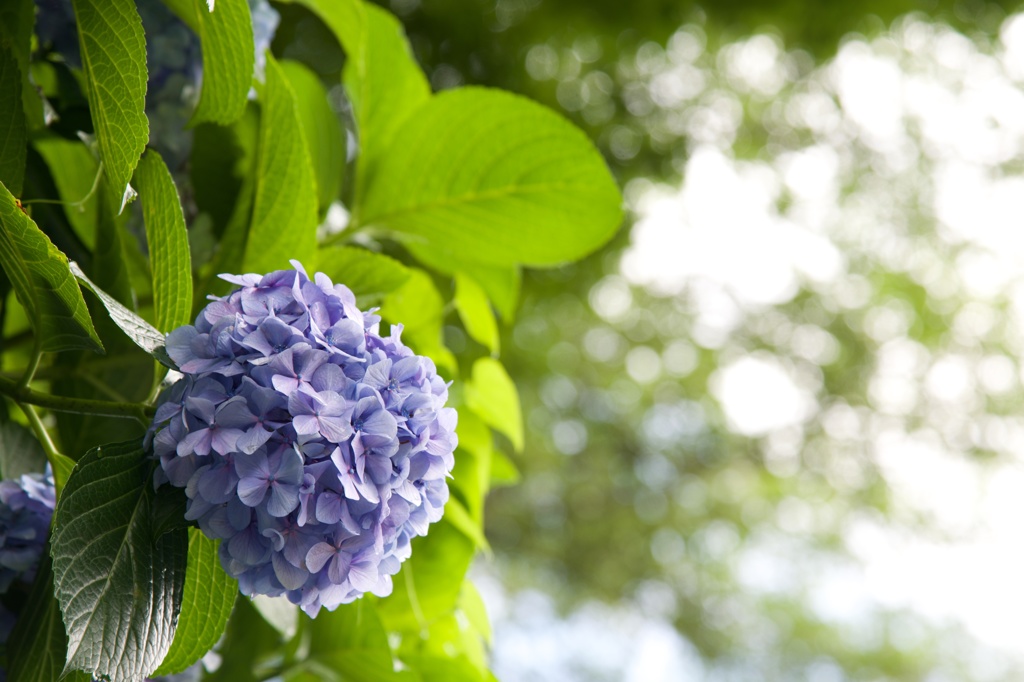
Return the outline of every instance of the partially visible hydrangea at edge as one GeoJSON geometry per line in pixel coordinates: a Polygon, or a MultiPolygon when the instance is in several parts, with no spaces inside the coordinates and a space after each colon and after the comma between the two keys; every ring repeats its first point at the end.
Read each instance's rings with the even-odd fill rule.
{"type": "MultiPolygon", "coordinates": [[[[17,479],[0,481],[0,594],[5,594],[15,581],[30,583],[34,580],[45,544],[56,501],[54,481],[48,466],[45,474],[26,474],[17,479]]],[[[16,622],[16,614],[0,603],[0,643],[6,642],[16,622]]],[[[6,679],[5,671],[0,668],[0,680],[6,679]]]]}
{"type": "Polygon", "coordinates": [[[449,494],[447,480],[454,464],[456,410],[445,406],[449,389],[428,357],[416,355],[400,341],[401,325],[394,325],[389,336],[379,335],[379,316],[358,310],[352,292],[319,272],[311,279],[295,261],[294,268],[263,275],[222,276],[240,287],[224,298],[214,297],[191,325],[170,332],[166,350],[185,376],[162,392],[149,438],[161,464],[157,478],[186,489],[188,519],[196,521],[207,537],[219,539],[222,564],[246,594],[285,595],[309,614],[350,602],[368,592],[383,596],[392,592],[391,577],[410,554],[412,538],[426,534],[429,524],[440,519],[449,494]]]}
{"type": "MultiPolygon", "coordinates": [[[[181,167],[191,151],[192,133],[186,126],[196,105],[202,77],[202,62],[199,38],[159,0],[139,0],[136,5],[142,21],[147,43],[147,66],[149,77],[146,96],[146,111],[150,125],[150,143],[161,155],[172,171],[181,167]]],[[[59,53],[72,68],[81,68],[81,58],[71,0],[35,0],[37,8],[36,31],[41,43],[59,53]]],[[[264,53],[270,46],[281,17],[266,0],[248,0],[252,20],[255,46],[256,74],[261,79],[266,58],[264,53]]]]}
{"type": "Polygon", "coordinates": [[[26,474],[17,479],[0,481],[0,594],[5,593],[15,580],[31,583],[35,575],[47,536],[56,501],[56,496],[52,474],[47,467],[47,474],[26,474]]]}

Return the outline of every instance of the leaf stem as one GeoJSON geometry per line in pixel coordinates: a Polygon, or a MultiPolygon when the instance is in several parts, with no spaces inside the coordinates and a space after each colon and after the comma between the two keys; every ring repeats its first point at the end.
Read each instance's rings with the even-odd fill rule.
{"type": "Polygon", "coordinates": [[[84,211],[84,204],[91,199],[98,189],[100,180],[103,173],[103,162],[100,160],[95,178],[91,187],[87,194],[78,201],[71,201],[47,199],[35,199],[25,200],[21,202],[23,205],[40,204],[51,204],[72,206],[77,208],[81,211],[84,211]]]}
{"type": "Polygon", "coordinates": [[[0,376],[0,394],[6,395],[16,402],[43,407],[55,411],[135,419],[146,425],[155,412],[154,407],[139,403],[105,401],[52,395],[21,386],[13,380],[0,376]]]}
{"type": "Polygon", "coordinates": [[[43,352],[41,346],[40,338],[37,334],[34,344],[32,357],[19,383],[19,388],[27,389],[31,383],[39,366],[43,352]]]}

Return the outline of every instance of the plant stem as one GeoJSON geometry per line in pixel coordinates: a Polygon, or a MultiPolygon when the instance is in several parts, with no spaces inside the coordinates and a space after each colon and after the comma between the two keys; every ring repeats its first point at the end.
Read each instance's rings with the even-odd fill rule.
{"type": "Polygon", "coordinates": [[[72,413],[137,419],[144,424],[148,424],[149,420],[155,412],[155,408],[139,403],[104,401],[51,395],[20,386],[17,382],[0,376],[0,394],[6,395],[16,402],[43,407],[51,410],[72,413]]]}
{"type": "Polygon", "coordinates": [[[32,429],[40,443],[48,459],[52,463],[56,455],[60,454],[50,436],[46,428],[38,414],[32,405],[27,404],[20,402],[16,403],[25,415],[32,429]]]}

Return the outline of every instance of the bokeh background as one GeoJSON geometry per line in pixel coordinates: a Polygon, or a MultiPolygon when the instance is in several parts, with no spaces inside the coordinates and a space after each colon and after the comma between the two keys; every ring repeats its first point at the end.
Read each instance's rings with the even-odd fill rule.
{"type": "MultiPolygon", "coordinates": [[[[494,669],[503,681],[920,680],[1024,680],[1024,424],[1021,356],[1024,346],[1024,21],[1015,4],[965,0],[760,3],[740,0],[699,5],[683,0],[391,0],[435,89],[473,83],[511,89],[559,109],[596,140],[624,189],[629,216],[615,242],[571,268],[525,273],[520,306],[503,339],[502,355],[521,392],[528,435],[525,453],[512,457],[520,481],[490,495],[487,528],[495,554],[473,568],[494,622],[494,669]]],[[[468,341],[454,324],[445,340],[456,352],[468,341]]],[[[282,6],[282,41],[300,16],[282,6]]],[[[312,40],[289,50],[318,49],[312,40]]]]}

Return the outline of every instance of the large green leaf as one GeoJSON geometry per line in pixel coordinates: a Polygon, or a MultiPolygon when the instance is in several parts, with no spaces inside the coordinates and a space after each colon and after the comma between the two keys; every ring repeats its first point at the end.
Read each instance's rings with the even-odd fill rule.
{"type": "Polygon", "coordinates": [[[27,128],[22,96],[23,77],[13,50],[0,33],[0,181],[16,195],[20,195],[24,181],[27,146],[27,128]]]}
{"type": "Polygon", "coordinates": [[[209,539],[197,528],[189,528],[188,559],[180,617],[173,643],[155,675],[168,675],[185,670],[215,645],[223,633],[233,609],[238,592],[238,582],[229,576],[221,566],[218,551],[219,541],[209,539]]]}
{"type": "Polygon", "coordinates": [[[248,93],[252,85],[255,51],[251,14],[247,0],[218,0],[215,11],[210,11],[205,0],[164,0],[166,4],[199,36],[202,50],[203,72],[199,103],[191,121],[192,125],[204,122],[226,124],[236,120],[245,109],[248,93]]]}
{"type": "Polygon", "coordinates": [[[346,163],[346,137],[340,121],[328,102],[327,92],[316,74],[298,62],[292,61],[281,61],[280,66],[295,95],[300,120],[316,179],[318,190],[318,200],[321,213],[337,198],[340,191],[346,163]]]}
{"type": "Polygon", "coordinates": [[[80,49],[91,115],[111,198],[115,203],[120,201],[148,139],[148,120],[144,111],[147,82],[146,49],[142,25],[133,0],[72,0],[78,27],[80,49]]]}
{"type": "Polygon", "coordinates": [[[267,53],[266,83],[261,92],[262,110],[257,154],[256,181],[252,220],[245,249],[243,266],[246,271],[263,273],[288,266],[290,258],[311,263],[316,249],[317,207],[317,191],[313,170],[298,113],[295,95],[276,59],[267,53]]]}
{"type": "Polygon", "coordinates": [[[297,0],[319,16],[335,34],[347,54],[343,78],[355,117],[359,144],[359,160],[356,170],[356,201],[366,190],[365,179],[381,158],[402,122],[430,96],[429,84],[414,58],[400,22],[388,12],[374,5],[353,0],[297,0]]]}
{"type": "Polygon", "coordinates": [[[507,266],[519,263],[544,267],[582,258],[608,241],[620,224],[621,198],[614,181],[599,152],[580,130],[556,113],[523,97],[495,90],[473,87],[446,91],[429,100],[407,119],[367,178],[365,199],[354,211],[360,225],[367,225],[394,232],[413,243],[428,244],[432,250],[455,258],[507,266]]]}
{"type": "Polygon", "coordinates": [[[465,393],[467,407],[477,414],[489,425],[507,436],[517,451],[522,451],[524,444],[523,424],[518,394],[514,383],[500,362],[491,358],[481,358],[474,363],[471,379],[466,382],[465,393]]]}
{"type": "Polygon", "coordinates": [[[192,294],[191,264],[187,232],[179,196],[169,171],[157,152],[149,149],[143,157],[135,173],[135,180],[141,201],[151,264],[156,328],[165,333],[191,322],[192,294]]]}
{"type": "Polygon", "coordinates": [[[403,286],[410,276],[410,270],[402,263],[388,256],[356,247],[344,246],[318,249],[315,264],[315,270],[326,273],[335,282],[349,287],[356,296],[361,307],[365,308],[379,303],[384,296],[403,286]]]}
{"type": "MultiPolygon", "coordinates": [[[[33,587],[11,634],[8,644],[10,654],[7,673],[8,682],[51,682],[60,678],[64,667],[68,641],[57,600],[54,595],[52,561],[47,551],[42,558],[33,587]]],[[[89,682],[90,677],[79,671],[62,678],[62,682],[89,682]]]]}
{"type": "Polygon", "coordinates": [[[186,569],[188,541],[184,525],[174,523],[174,507],[184,512],[177,499],[170,500],[167,486],[154,493],[152,481],[153,466],[138,441],[102,446],[89,451],[77,464],[55,510],[52,544],[54,585],[69,638],[67,668],[87,671],[94,675],[129,682],[140,681],[155,670],[171,645],[181,604],[186,569]]]}
{"type": "Polygon", "coordinates": [[[67,259],[35,224],[18,206],[8,189],[0,184],[0,262],[30,320],[42,350],[52,352],[71,349],[88,349],[102,352],[103,348],[94,328],[80,290],[68,267],[67,259]]]}

